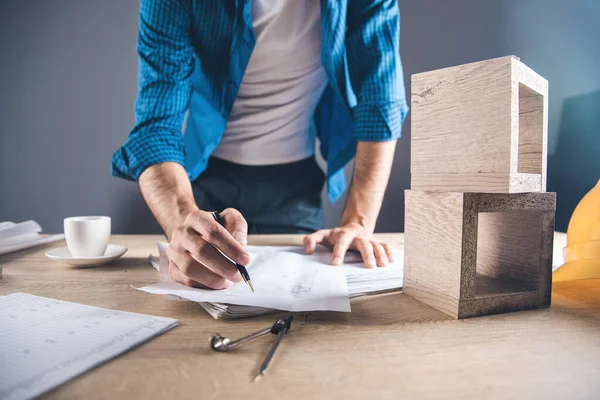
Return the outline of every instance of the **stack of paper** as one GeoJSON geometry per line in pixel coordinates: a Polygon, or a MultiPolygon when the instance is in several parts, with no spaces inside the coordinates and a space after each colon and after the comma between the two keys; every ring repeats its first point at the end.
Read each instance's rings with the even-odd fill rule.
{"type": "Polygon", "coordinates": [[[40,235],[42,228],[34,221],[26,221],[17,224],[13,222],[5,221],[7,222],[0,222],[0,255],[19,250],[36,246],[41,244],[48,243],[64,239],[64,234],[59,234],[47,236],[40,235]]]}
{"type": "Polygon", "coordinates": [[[257,292],[252,294],[243,283],[234,284],[232,288],[220,291],[190,288],[172,281],[168,274],[168,259],[166,255],[167,243],[159,242],[159,257],[150,256],[150,263],[159,271],[161,282],[139,289],[154,294],[161,294],[171,299],[197,301],[213,318],[240,318],[271,313],[283,310],[296,311],[328,310],[333,311],[350,311],[348,298],[373,293],[402,288],[403,270],[403,247],[396,248],[394,252],[394,262],[385,267],[375,268],[366,268],[359,254],[349,252],[342,266],[331,266],[331,253],[323,248],[319,248],[313,255],[305,255],[303,247],[287,246],[283,247],[263,246],[247,246],[252,260],[248,268],[257,292]],[[304,293],[312,302],[303,301],[298,295],[290,297],[285,291],[291,289],[283,283],[299,270],[306,272],[317,269],[323,272],[315,278],[322,281],[320,286],[313,285],[312,290],[304,293]],[[261,284],[257,285],[263,275],[259,270],[264,268],[271,277],[271,283],[266,285],[261,284]],[[265,301],[259,300],[262,295],[275,295],[265,301]],[[345,280],[345,290],[342,294],[340,278],[345,280]],[[273,284],[275,289],[280,288],[282,292],[273,293],[273,284]],[[317,293],[321,288],[325,293],[317,293]],[[339,307],[346,303],[348,307],[339,307]]]}
{"type": "Polygon", "coordinates": [[[214,302],[275,309],[289,311],[335,311],[346,312],[350,311],[346,281],[344,273],[341,269],[329,268],[298,253],[278,251],[275,247],[266,247],[259,250],[248,248],[252,261],[247,266],[255,292],[251,292],[249,288],[243,281],[234,284],[226,290],[217,290],[192,288],[172,281],[166,272],[168,262],[164,253],[160,268],[162,282],[139,289],[154,294],[173,295],[197,302],[214,302]]]}
{"type": "Polygon", "coordinates": [[[173,319],[105,309],[20,293],[0,297],[0,399],[23,399],[34,398],[74,377],[155,337],[177,325],[178,321],[173,319]]]}
{"type": "MultiPolygon", "coordinates": [[[[330,266],[330,268],[341,268],[344,272],[346,277],[349,294],[352,297],[401,288],[403,280],[403,270],[404,248],[399,246],[393,250],[394,262],[385,267],[371,268],[367,268],[362,261],[362,256],[358,253],[354,252],[350,252],[346,255],[343,266],[335,267],[331,266],[332,253],[321,247],[311,256],[304,256],[313,258],[323,265],[330,266]]],[[[292,251],[304,253],[304,249],[300,247],[288,247],[286,248],[279,248],[283,251],[292,251]]]]}

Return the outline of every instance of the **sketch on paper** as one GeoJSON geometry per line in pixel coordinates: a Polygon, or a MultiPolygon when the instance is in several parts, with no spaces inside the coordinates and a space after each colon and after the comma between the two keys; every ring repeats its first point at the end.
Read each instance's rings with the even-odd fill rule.
{"type": "Polygon", "coordinates": [[[252,280],[255,292],[250,292],[244,282],[235,283],[228,289],[218,290],[191,288],[172,281],[167,274],[160,273],[162,282],[139,289],[154,294],[170,295],[197,302],[215,302],[240,305],[270,308],[289,311],[315,311],[320,310],[350,312],[350,306],[345,274],[342,270],[332,268],[295,251],[283,251],[274,247],[259,248],[253,247],[248,249],[252,261],[246,266],[252,280]]]}

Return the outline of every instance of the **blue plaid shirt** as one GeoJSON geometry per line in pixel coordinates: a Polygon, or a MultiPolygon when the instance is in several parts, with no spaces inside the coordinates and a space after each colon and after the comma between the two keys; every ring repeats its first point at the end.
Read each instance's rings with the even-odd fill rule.
{"type": "MultiPolygon", "coordinates": [[[[144,169],[158,162],[177,162],[184,166],[190,179],[194,180],[205,170],[208,159],[220,141],[255,43],[251,12],[251,0],[140,0],[138,51],[139,59],[139,89],[135,107],[136,122],[125,144],[116,151],[112,160],[112,175],[136,181],[144,169]],[[189,113],[185,135],[181,134],[183,122],[188,109],[189,113]]],[[[327,185],[330,202],[336,201],[346,188],[343,167],[354,157],[357,141],[386,141],[400,138],[402,125],[408,112],[399,47],[399,8],[396,0],[321,0],[322,40],[321,59],[328,78],[328,84],[313,115],[322,155],[327,162],[327,185]]]]}

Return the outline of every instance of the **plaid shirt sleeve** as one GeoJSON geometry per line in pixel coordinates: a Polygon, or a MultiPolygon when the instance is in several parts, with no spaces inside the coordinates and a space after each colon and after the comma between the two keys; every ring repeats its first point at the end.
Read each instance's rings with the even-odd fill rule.
{"type": "Polygon", "coordinates": [[[409,109],[406,100],[399,44],[400,11],[396,0],[352,0],[348,2],[347,21],[347,33],[346,46],[350,81],[356,96],[357,105],[352,110],[356,128],[356,140],[361,141],[386,141],[400,138],[402,126],[409,109]]]}
{"type": "Polygon", "coordinates": [[[125,144],[116,151],[112,160],[112,175],[136,181],[144,170],[151,165],[163,162],[176,162],[184,166],[185,147],[183,142],[182,127],[191,94],[190,76],[193,70],[193,49],[189,33],[191,29],[191,7],[190,0],[141,0],[139,16],[139,29],[137,49],[139,61],[138,84],[138,94],[135,106],[135,124],[125,144]]]}

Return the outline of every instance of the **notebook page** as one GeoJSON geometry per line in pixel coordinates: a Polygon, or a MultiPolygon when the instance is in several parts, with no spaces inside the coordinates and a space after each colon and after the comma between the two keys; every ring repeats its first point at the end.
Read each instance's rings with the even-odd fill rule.
{"type": "Polygon", "coordinates": [[[155,337],[177,325],[178,321],[173,319],[105,309],[20,293],[0,297],[0,399],[26,399],[35,397],[98,365],[127,351],[155,337]]]}

